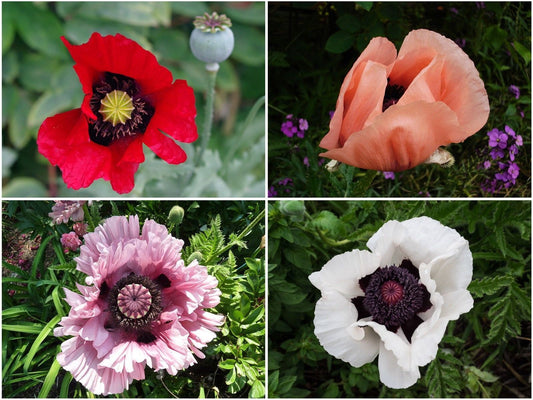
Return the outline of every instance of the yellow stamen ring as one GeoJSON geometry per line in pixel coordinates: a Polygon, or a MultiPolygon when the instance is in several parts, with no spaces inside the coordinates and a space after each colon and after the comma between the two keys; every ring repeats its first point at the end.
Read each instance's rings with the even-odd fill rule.
{"type": "Polygon", "coordinates": [[[109,122],[113,125],[113,127],[120,123],[123,124],[131,118],[131,114],[134,109],[133,103],[131,97],[125,92],[118,90],[114,90],[106,95],[104,99],[101,100],[101,106],[99,111],[102,116],[104,121],[109,122]]]}

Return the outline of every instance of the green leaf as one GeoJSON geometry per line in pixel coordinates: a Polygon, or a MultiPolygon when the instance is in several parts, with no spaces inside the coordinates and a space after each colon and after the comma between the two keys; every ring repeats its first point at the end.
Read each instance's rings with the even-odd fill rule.
{"type": "Polygon", "coordinates": [[[199,1],[189,2],[183,2],[177,1],[175,2],[171,2],[171,8],[173,12],[178,14],[182,16],[191,17],[193,18],[197,16],[202,16],[204,13],[209,11],[209,6],[204,2],[199,1]]]}
{"type": "Polygon", "coordinates": [[[97,19],[104,19],[110,21],[114,21],[125,24],[137,26],[158,26],[162,25],[166,26],[170,25],[170,5],[166,2],[86,2],[79,8],[79,13],[85,17],[97,19]]]}
{"type": "Polygon", "coordinates": [[[2,6],[2,55],[11,47],[15,36],[15,23],[13,13],[14,9],[12,4],[4,3],[2,6]]]}
{"type": "Polygon", "coordinates": [[[40,350],[40,346],[44,339],[49,335],[51,331],[57,324],[61,318],[59,315],[54,316],[43,328],[33,343],[28,353],[25,358],[25,361],[23,367],[24,372],[27,373],[35,355],[40,350]]]}
{"type": "Polygon", "coordinates": [[[346,32],[352,34],[356,33],[360,28],[360,21],[358,17],[352,14],[344,14],[339,17],[336,22],[337,25],[341,30],[346,32]]]}
{"type": "Polygon", "coordinates": [[[2,78],[3,82],[9,83],[13,83],[13,82],[19,73],[19,65],[17,53],[13,51],[8,53],[3,57],[2,64],[2,78]]]}
{"type": "Polygon", "coordinates": [[[486,343],[498,343],[510,337],[520,335],[521,333],[521,321],[526,321],[530,318],[531,312],[531,305],[530,298],[524,290],[518,286],[516,282],[512,282],[508,287],[506,294],[502,297],[489,309],[488,316],[491,323],[490,329],[487,338],[486,343]]]}
{"type": "Polygon", "coordinates": [[[514,40],[513,44],[515,49],[520,55],[524,60],[526,65],[528,65],[531,61],[531,50],[524,46],[519,42],[514,40]]]}
{"type": "Polygon", "coordinates": [[[189,48],[188,39],[184,32],[173,29],[161,28],[156,30],[150,35],[154,46],[154,52],[163,60],[170,60],[176,62],[180,62],[185,58],[189,57],[189,48]]]}
{"type": "Polygon", "coordinates": [[[2,328],[3,330],[19,332],[24,333],[29,333],[36,334],[40,333],[43,327],[43,325],[39,323],[23,322],[21,322],[17,324],[2,324],[2,328]]]}
{"type": "Polygon", "coordinates": [[[52,388],[54,384],[60,369],[61,369],[61,366],[56,358],[54,358],[54,361],[51,366],[49,371],[45,378],[42,386],[40,391],[38,395],[39,398],[47,398],[49,393],[52,388]]]}
{"type": "Polygon", "coordinates": [[[249,397],[254,398],[260,398],[264,397],[265,393],[265,388],[262,382],[258,380],[255,380],[251,388],[249,393],[249,397]]]}
{"type": "Polygon", "coordinates": [[[28,143],[32,136],[32,132],[27,124],[28,111],[31,105],[25,92],[18,90],[18,98],[15,106],[9,118],[8,136],[11,143],[15,148],[20,149],[24,147],[28,143]]]}
{"type": "Polygon", "coordinates": [[[341,30],[331,35],[328,39],[325,47],[326,51],[336,54],[339,54],[344,52],[351,48],[353,45],[356,37],[355,34],[341,30]]]}
{"type": "Polygon", "coordinates": [[[6,147],[2,147],[2,177],[4,178],[9,177],[11,173],[10,170],[11,167],[16,160],[18,156],[18,153],[14,150],[10,148],[6,147]]]}
{"type": "Polygon", "coordinates": [[[73,93],[71,89],[67,87],[62,87],[55,91],[46,92],[35,101],[28,114],[28,123],[30,127],[37,127],[41,125],[46,118],[53,116],[61,112],[66,111],[74,107],[76,103],[73,100],[73,93]]]}
{"type": "Polygon", "coordinates": [[[244,4],[236,2],[230,2],[226,3],[223,3],[223,10],[231,20],[234,26],[237,22],[243,24],[264,26],[265,22],[265,3],[261,2],[252,2],[244,4]]]}
{"type": "Polygon", "coordinates": [[[473,280],[468,287],[468,289],[474,297],[481,297],[484,295],[490,295],[495,293],[505,287],[508,287],[514,280],[511,276],[505,275],[504,276],[488,277],[480,279],[473,280]]]}
{"type": "Polygon", "coordinates": [[[370,11],[374,3],[372,2],[356,2],[356,8],[359,7],[367,11],[370,11]]]}
{"type": "Polygon", "coordinates": [[[4,197],[47,197],[47,191],[43,184],[37,180],[33,178],[25,177],[20,177],[12,180],[6,185],[3,188],[2,192],[4,197]]]}
{"type": "Polygon", "coordinates": [[[232,29],[235,39],[235,46],[231,58],[239,61],[248,66],[257,66],[264,65],[265,61],[265,49],[264,45],[265,41],[264,33],[256,28],[243,25],[233,25],[232,29]]]}
{"type": "Polygon", "coordinates": [[[508,34],[506,30],[503,29],[496,25],[492,25],[485,29],[484,34],[484,41],[486,42],[496,50],[500,49],[502,45],[506,42],[508,34]]]}
{"type": "Polygon", "coordinates": [[[29,2],[18,2],[10,4],[14,18],[15,18],[18,32],[28,46],[37,51],[56,58],[64,59],[68,59],[67,51],[60,38],[63,34],[63,28],[58,18],[47,8],[40,8],[29,2]]]}

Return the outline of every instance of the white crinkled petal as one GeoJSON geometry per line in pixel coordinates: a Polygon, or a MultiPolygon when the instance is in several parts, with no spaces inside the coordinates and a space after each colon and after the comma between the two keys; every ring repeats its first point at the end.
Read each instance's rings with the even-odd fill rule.
{"type": "Polygon", "coordinates": [[[354,250],[336,256],[326,263],[320,271],[312,273],[309,277],[309,279],[313,285],[322,291],[327,290],[335,290],[339,292],[344,296],[351,299],[351,298],[364,295],[358,283],[359,279],[372,273],[380,266],[380,261],[379,257],[367,251],[354,250]]]}
{"type": "Polygon", "coordinates": [[[466,289],[472,280],[473,268],[473,262],[472,255],[466,239],[461,246],[457,247],[452,255],[437,257],[431,261],[431,276],[438,284],[438,289],[439,293],[443,294],[455,291],[459,289],[466,289]]]}
{"type": "MultiPolygon", "coordinates": [[[[368,240],[367,245],[372,251],[381,255],[385,263],[398,265],[404,258],[408,258],[416,266],[422,263],[431,263],[434,259],[443,257],[448,258],[456,256],[459,262],[468,262],[468,242],[453,229],[443,225],[439,222],[427,217],[420,217],[401,222],[395,221],[388,221],[368,240]]],[[[462,264],[456,267],[457,270],[467,269],[460,272],[466,276],[469,269],[471,278],[471,269],[462,264]]]]}
{"type": "Polygon", "coordinates": [[[394,389],[400,389],[412,386],[420,377],[420,373],[418,367],[406,370],[400,367],[395,354],[391,351],[386,349],[382,342],[380,346],[378,365],[381,382],[387,386],[394,389]]]}
{"type": "Polygon", "coordinates": [[[322,295],[324,296],[316,303],[314,325],[315,323],[315,333],[320,343],[328,353],[350,364],[355,367],[359,367],[373,360],[378,353],[379,347],[379,338],[371,329],[358,327],[353,324],[357,322],[357,310],[349,300],[338,293],[334,291],[328,291],[322,295]],[[356,340],[357,337],[363,337],[359,340],[356,340]]]}

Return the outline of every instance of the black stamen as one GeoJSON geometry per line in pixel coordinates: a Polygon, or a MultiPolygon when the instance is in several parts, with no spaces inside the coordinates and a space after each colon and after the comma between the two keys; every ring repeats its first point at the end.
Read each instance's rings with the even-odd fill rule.
{"type": "Polygon", "coordinates": [[[388,108],[398,102],[405,92],[405,88],[399,85],[391,85],[388,78],[388,83],[384,97],[382,109],[383,112],[388,108]]]}
{"type": "Polygon", "coordinates": [[[162,274],[160,274],[156,279],[155,277],[154,282],[160,286],[162,288],[167,288],[171,286],[171,282],[166,275],[162,274]]]}
{"type": "Polygon", "coordinates": [[[97,117],[97,120],[89,120],[89,135],[91,140],[96,143],[102,145],[107,146],[119,139],[125,137],[133,136],[144,133],[154,113],[155,109],[146,99],[141,96],[140,90],[134,79],[128,77],[123,75],[106,72],[100,80],[96,81],[93,85],[93,95],[90,101],[90,108],[97,117]],[[106,95],[115,90],[123,91],[131,97],[134,108],[129,119],[124,124],[118,123],[115,127],[111,122],[105,121],[99,111],[101,106],[101,102],[106,96],[106,95]]]}

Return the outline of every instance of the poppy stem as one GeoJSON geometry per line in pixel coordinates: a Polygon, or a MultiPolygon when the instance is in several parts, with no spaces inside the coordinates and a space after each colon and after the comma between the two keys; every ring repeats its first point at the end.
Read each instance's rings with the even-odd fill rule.
{"type": "Polygon", "coordinates": [[[206,67],[208,78],[207,85],[205,114],[204,127],[202,135],[202,140],[200,149],[196,156],[196,166],[200,165],[204,152],[209,142],[210,136],[211,136],[212,124],[214,113],[214,108],[215,88],[216,78],[219,67],[219,63],[207,63],[206,67]]]}

